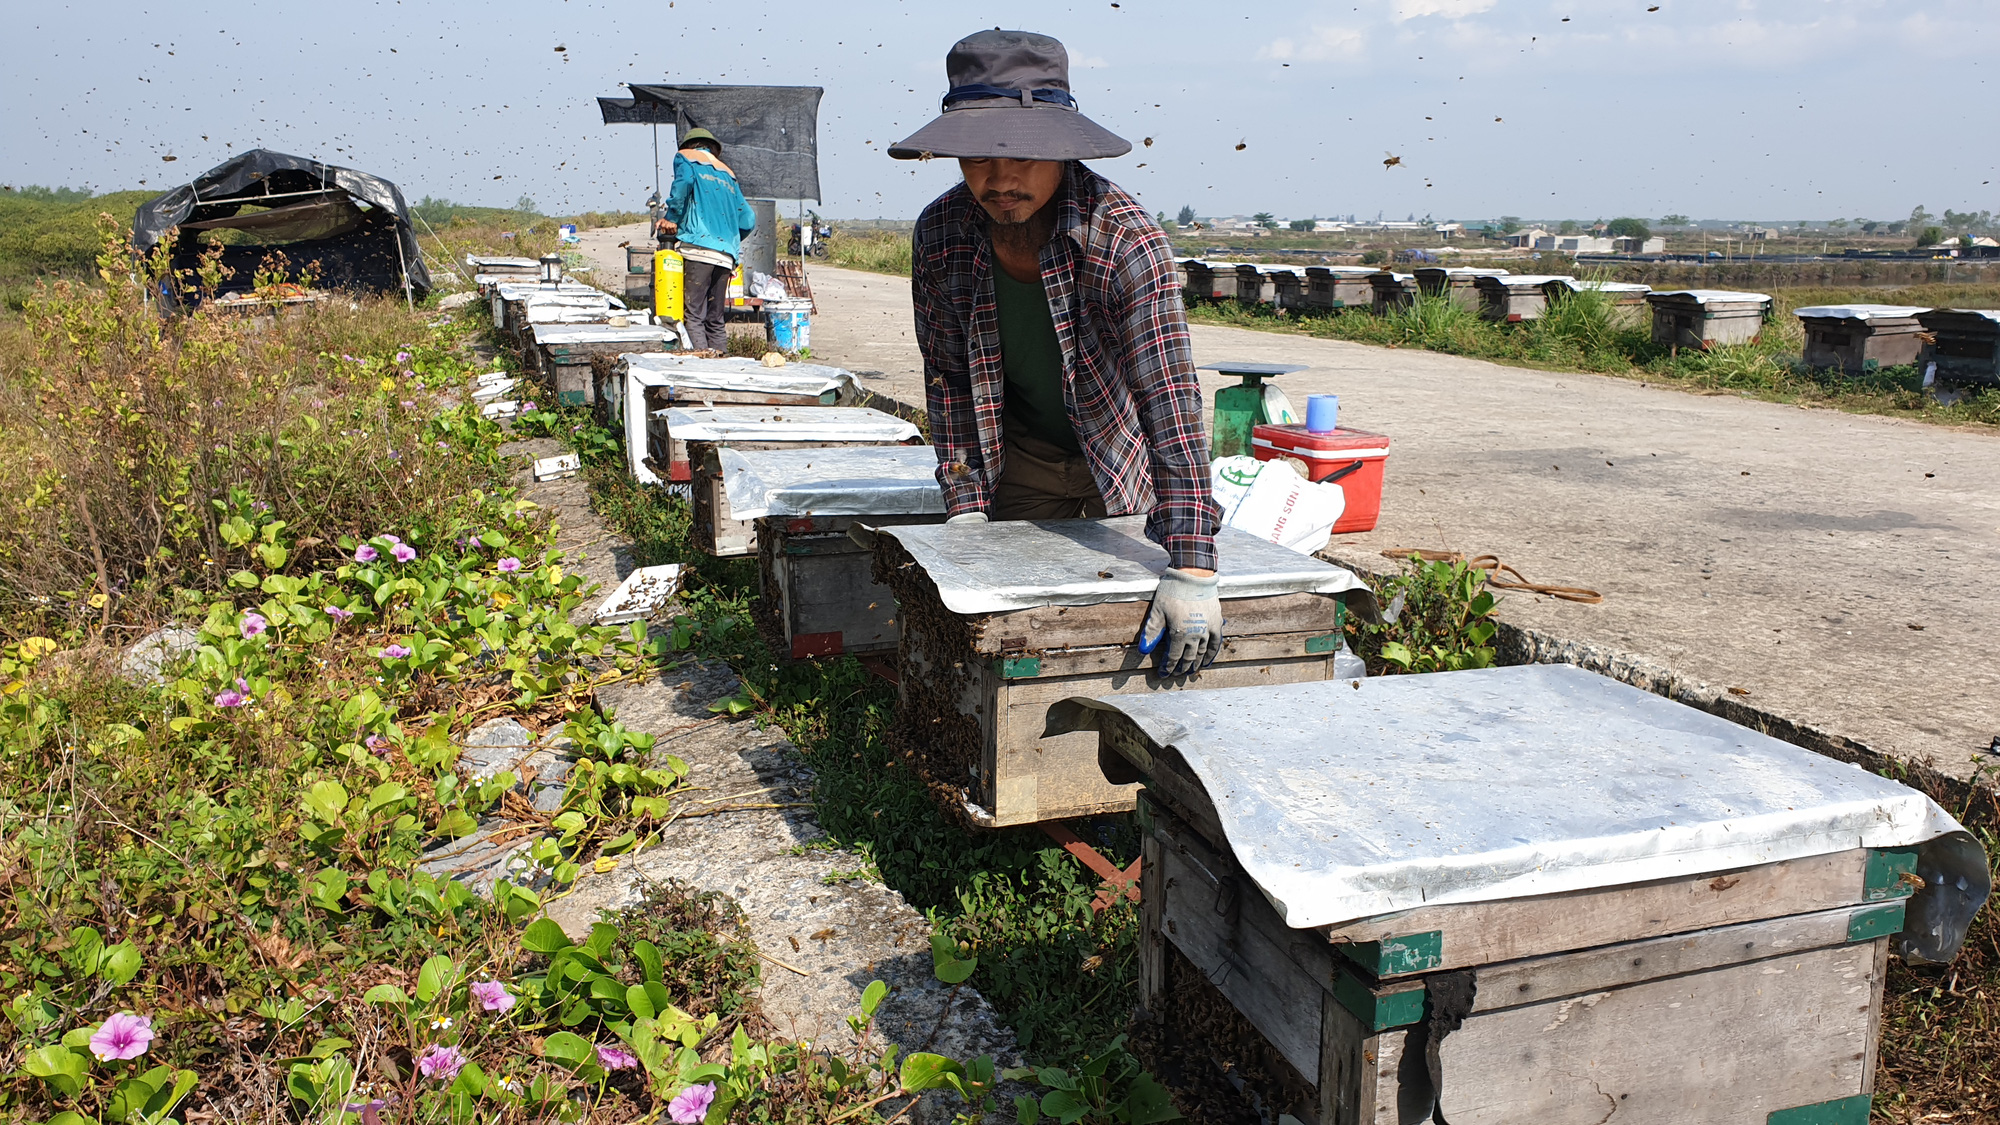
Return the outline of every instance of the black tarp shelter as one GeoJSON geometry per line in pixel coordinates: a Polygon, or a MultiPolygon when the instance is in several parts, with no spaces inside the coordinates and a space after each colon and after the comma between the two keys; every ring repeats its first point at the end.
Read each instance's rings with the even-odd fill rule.
{"type": "MultiPolygon", "coordinates": [[[[134,249],[149,253],[174,227],[184,232],[221,229],[241,229],[257,242],[224,246],[222,262],[236,273],[222,288],[224,292],[249,291],[254,274],[271,250],[282,250],[294,271],[318,262],[319,286],[400,293],[407,285],[412,296],[421,299],[431,287],[404,198],[395,184],[376,176],[306,158],[254,148],[139,206],[134,221],[134,249]]],[[[196,267],[202,248],[195,237],[181,237],[175,241],[171,266],[178,272],[196,267]]]]}
{"type": "Polygon", "coordinates": [[[677,142],[691,128],[707,128],[725,147],[724,156],[746,197],[820,201],[816,136],[817,114],[822,87],[630,84],[631,98],[598,98],[604,123],[673,125],[677,142]]]}

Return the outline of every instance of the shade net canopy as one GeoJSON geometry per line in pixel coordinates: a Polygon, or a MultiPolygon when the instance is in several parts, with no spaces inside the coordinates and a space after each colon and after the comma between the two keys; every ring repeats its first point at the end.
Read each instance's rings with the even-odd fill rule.
{"type": "MultiPolygon", "coordinates": [[[[236,273],[221,291],[249,290],[252,277],[272,250],[282,250],[293,272],[317,264],[318,283],[326,287],[392,291],[402,290],[405,274],[416,297],[427,294],[431,285],[404,198],[395,184],[368,173],[269,150],[254,148],[139,206],[134,221],[134,248],[147,253],[176,228],[188,231],[237,229],[263,241],[259,244],[224,244],[221,262],[236,273]]],[[[178,240],[171,262],[176,270],[192,269],[203,249],[195,238],[178,240]]]]}
{"type": "Polygon", "coordinates": [[[729,165],[746,197],[821,200],[817,163],[817,111],[823,91],[821,87],[633,84],[631,98],[598,98],[604,123],[673,125],[677,142],[692,128],[705,128],[724,145],[723,161],[729,165]]]}

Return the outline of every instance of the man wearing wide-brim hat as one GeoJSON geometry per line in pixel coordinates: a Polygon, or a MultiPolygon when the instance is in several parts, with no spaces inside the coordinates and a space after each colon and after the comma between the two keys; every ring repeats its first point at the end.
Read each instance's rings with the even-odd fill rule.
{"type": "Polygon", "coordinates": [[[949,91],[940,117],[888,151],[896,159],[957,158],[964,180],[926,207],[913,234],[913,289],[917,335],[925,360],[928,409],[950,523],[1147,514],[1146,531],[1170,556],[1140,639],[1142,649],[1157,651],[1159,675],[1186,675],[1213,661],[1223,641],[1214,540],[1221,513],[1211,494],[1205,437],[1180,285],[1168,238],[1142,205],[1080,161],[1124,155],[1132,146],[1077,111],[1062,43],[1045,35],[996,29],[963,38],[946,56],[949,91]]]}

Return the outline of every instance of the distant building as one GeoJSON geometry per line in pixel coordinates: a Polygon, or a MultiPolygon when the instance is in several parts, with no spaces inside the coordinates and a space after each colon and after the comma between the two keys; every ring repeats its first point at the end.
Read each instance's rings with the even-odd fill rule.
{"type": "Polygon", "coordinates": [[[1750,227],[1745,230],[1747,239],[1753,241],[1761,241],[1768,240],[1777,236],[1779,232],[1772,228],[1750,227]]]}
{"type": "Polygon", "coordinates": [[[1338,232],[1344,232],[1347,228],[1345,224],[1337,221],[1325,220],[1318,220],[1314,222],[1313,231],[1317,233],[1338,232]]]}
{"type": "Polygon", "coordinates": [[[1537,227],[1530,227],[1505,236],[1507,245],[1514,248],[1529,249],[1535,248],[1541,239],[1551,237],[1547,231],[1537,227]]]}
{"type": "Polygon", "coordinates": [[[1630,237],[1620,237],[1612,240],[1615,253],[1653,254],[1665,252],[1665,240],[1663,236],[1654,236],[1643,241],[1630,237]]]}
{"type": "Polygon", "coordinates": [[[1463,224],[1452,222],[1450,223],[1442,223],[1434,225],[1433,231],[1439,238],[1447,240],[1461,236],[1464,231],[1463,224]]]}
{"type": "Polygon", "coordinates": [[[1536,239],[1533,246],[1536,250],[1571,254],[1580,253],[1611,253],[1615,251],[1614,239],[1582,235],[1545,235],[1536,239]]]}

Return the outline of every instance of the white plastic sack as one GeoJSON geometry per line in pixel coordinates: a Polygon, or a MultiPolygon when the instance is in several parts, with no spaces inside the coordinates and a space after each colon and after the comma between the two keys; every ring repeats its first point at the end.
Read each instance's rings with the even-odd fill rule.
{"type": "Polygon", "coordinates": [[[1326,544],[1345,507],[1344,492],[1337,483],[1316,483],[1306,480],[1291,466],[1283,461],[1261,462],[1249,457],[1221,458],[1212,463],[1212,492],[1223,510],[1223,524],[1310,556],[1326,544]]]}

